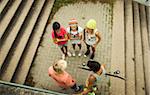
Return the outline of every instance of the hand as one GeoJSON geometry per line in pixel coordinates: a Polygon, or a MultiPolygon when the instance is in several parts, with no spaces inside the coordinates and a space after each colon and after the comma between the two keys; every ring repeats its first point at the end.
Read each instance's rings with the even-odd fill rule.
{"type": "Polygon", "coordinates": [[[57,39],[54,39],[53,41],[56,45],[58,43],[57,39]]]}
{"type": "Polygon", "coordinates": [[[72,40],[78,40],[78,38],[69,38],[72,40]]]}
{"type": "Polygon", "coordinates": [[[60,41],[57,37],[56,42],[58,43],[60,41]]]}
{"type": "Polygon", "coordinates": [[[85,40],[81,40],[81,43],[86,43],[85,40]]]}
{"type": "Polygon", "coordinates": [[[97,44],[94,44],[93,47],[96,48],[97,44]]]}

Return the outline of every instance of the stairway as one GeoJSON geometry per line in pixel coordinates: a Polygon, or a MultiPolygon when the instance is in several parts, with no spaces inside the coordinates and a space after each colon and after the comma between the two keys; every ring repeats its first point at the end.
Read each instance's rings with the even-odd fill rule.
{"type": "Polygon", "coordinates": [[[24,84],[29,71],[30,67],[35,55],[40,41],[43,34],[45,30],[46,25],[51,12],[52,7],[54,3],[54,0],[1,0],[0,7],[0,56],[0,79],[4,81],[13,82],[21,84],[24,84]]]}
{"type": "Polygon", "coordinates": [[[150,81],[148,80],[149,74],[148,67],[149,69],[149,61],[148,56],[150,55],[149,34],[150,33],[149,28],[149,22],[150,18],[149,13],[149,8],[150,7],[139,4],[138,3],[131,0],[124,0],[126,1],[121,0],[117,0],[114,4],[114,13],[113,18],[114,16],[113,22],[114,26],[113,24],[112,48],[111,71],[113,71],[117,69],[121,71],[121,72],[120,76],[125,77],[127,81],[111,78],[111,86],[110,91],[111,95],[118,95],[118,93],[120,93],[119,95],[149,95],[150,87],[150,81]]]}
{"type": "MultiPolygon", "coordinates": [[[[149,69],[150,65],[149,57],[150,53],[150,7],[139,4],[131,0],[115,0],[113,8],[113,22],[112,41],[111,68],[111,72],[114,72],[116,70],[120,70],[121,72],[120,76],[125,77],[126,81],[118,79],[111,77],[110,80],[110,95],[149,95],[150,93],[149,69]]],[[[24,84],[35,56],[41,39],[45,30],[46,25],[49,17],[55,0],[0,0],[0,80],[17,83],[20,84],[24,84]]]]}

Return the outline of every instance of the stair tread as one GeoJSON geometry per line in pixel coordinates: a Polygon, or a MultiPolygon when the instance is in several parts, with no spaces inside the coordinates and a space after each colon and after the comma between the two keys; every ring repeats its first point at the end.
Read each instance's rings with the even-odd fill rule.
{"type": "Polygon", "coordinates": [[[150,48],[150,7],[146,7],[147,20],[148,32],[149,45],[150,48]]]}
{"type": "Polygon", "coordinates": [[[0,48],[0,60],[1,58],[0,63],[0,70],[1,68],[3,63],[11,47],[12,46],[15,39],[19,31],[20,30],[23,23],[24,22],[27,15],[33,3],[33,0],[28,0],[26,4],[21,12],[22,13],[18,16],[20,17],[16,17],[13,19],[17,19],[16,22],[11,29],[8,30],[9,34],[8,36],[0,48]]]}
{"type": "Polygon", "coordinates": [[[8,26],[8,25],[13,17],[18,8],[22,1],[23,0],[15,0],[12,5],[4,16],[5,17],[1,20],[0,25],[0,32],[1,30],[0,35],[0,39],[1,39],[5,31],[8,26]]]}
{"type": "Polygon", "coordinates": [[[126,59],[125,59],[126,61],[125,66],[126,64],[126,79],[127,77],[126,86],[126,94],[129,95],[136,95],[135,90],[135,70],[134,66],[135,68],[134,57],[134,41],[133,26],[133,15],[132,6],[133,8],[132,4],[132,0],[127,0],[125,3],[125,29],[126,37],[125,35],[126,39],[125,37],[126,47],[125,46],[126,50],[126,59]]]}
{"type": "Polygon", "coordinates": [[[10,0],[2,0],[0,4],[0,15],[1,13],[9,1],[10,0]]]}
{"type": "Polygon", "coordinates": [[[18,43],[17,41],[17,45],[14,51],[13,50],[13,55],[11,55],[11,59],[10,57],[8,64],[7,62],[8,65],[5,69],[4,73],[2,75],[1,79],[7,81],[11,81],[13,75],[15,71],[17,66],[22,54],[27,43],[31,33],[33,29],[37,19],[41,11],[44,4],[45,0],[39,0],[34,9],[34,12],[30,15],[33,15],[27,18],[31,19],[29,21],[27,20],[26,19],[27,23],[27,27],[26,27],[24,31],[23,29],[23,34],[21,38],[21,40],[20,38],[18,43]]]}
{"type": "Polygon", "coordinates": [[[140,29],[141,31],[140,22],[139,7],[138,3],[134,2],[133,4],[134,16],[134,23],[133,21],[134,25],[134,33],[135,37],[134,35],[135,45],[135,69],[136,67],[135,71],[136,75],[135,79],[137,80],[135,80],[136,84],[136,95],[145,95],[145,90],[141,89],[144,88],[145,84],[144,77],[143,62],[142,55],[142,48],[141,37],[141,33],[140,29]]]}
{"type": "Polygon", "coordinates": [[[47,21],[51,11],[52,6],[54,2],[54,0],[49,1],[47,2],[48,6],[47,4],[46,8],[43,13],[41,17],[40,16],[40,20],[37,24],[37,25],[34,30],[35,33],[31,41],[30,40],[30,44],[28,50],[24,51],[28,53],[23,53],[25,54],[25,58],[24,56],[23,59],[19,62],[21,62],[21,66],[19,66],[17,74],[15,75],[16,77],[14,82],[22,84],[24,83],[27,75],[29,71],[29,69],[33,60],[35,54],[39,43],[40,41],[40,39],[44,31],[47,21]],[[39,32],[36,32],[37,31],[39,32]]]}
{"type": "MultiPolygon", "coordinates": [[[[124,31],[124,1],[122,0],[116,0],[115,4],[114,2],[113,17],[113,23],[112,40],[112,47],[111,64],[111,72],[113,72],[117,70],[120,70],[121,74],[118,75],[124,77],[125,77],[125,51],[124,53],[125,49],[124,36],[125,36],[124,31]]],[[[110,76],[111,87],[110,89],[111,95],[117,95],[119,93],[121,95],[125,95],[125,81],[117,78],[111,77],[110,76]]]]}
{"type": "Polygon", "coordinates": [[[141,24],[141,30],[142,42],[142,46],[143,50],[142,48],[143,54],[143,59],[144,65],[143,63],[144,67],[145,78],[146,90],[146,95],[149,95],[150,94],[149,91],[150,87],[148,86],[150,85],[149,80],[149,70],[148,72],[149,68],[148,65],[149,67],[148,56],[149,52],[148,51],[150,50],[148,38],[148,30],[147,23],[145,6],[141,5],[140,6],[140,16],[141,20],[140,18],[141,22],[140,26],[141,24]]]}

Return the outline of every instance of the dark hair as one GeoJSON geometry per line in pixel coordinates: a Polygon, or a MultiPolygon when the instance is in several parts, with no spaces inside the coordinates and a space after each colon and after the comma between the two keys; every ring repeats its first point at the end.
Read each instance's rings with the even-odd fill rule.
{"type": "Polygon", "coordinates": [[[56,22],[54,22],[52,27],[53,27],[55,37],[57,38],[58,37],[56,31],[56,30],[60,29],[60,23],[56,22]]]}
{"type": "Polygon", "coordinates": [[[101,67],[101,64],[99,62],[95,61],[89,61],[88,60],[87,65],[90,69],[92,71],[96,73],[97,72],[98,72],[101,67]]]}

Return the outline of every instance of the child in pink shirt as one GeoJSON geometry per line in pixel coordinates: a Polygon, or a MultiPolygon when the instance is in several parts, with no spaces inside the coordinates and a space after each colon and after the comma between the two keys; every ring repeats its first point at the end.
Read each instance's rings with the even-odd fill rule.
{"type": "Polygon", "coordinates": [[[65,29],[61,26],[60,25],[58,22],[54,22],[52,28],[53,26],[52,35],[53,42],[59,46],[63,54],[62,56],[62,60],[63,58],[64,60],[67,55],[70,56],[72,55],[68,52],[67,44],[68,40],[68,35],[65,29]]]}
{"type": "Polygon", "coordinates": [[[80,86],[77,86],[76,83],[75,79],[73,79],[71,75],[65,71],[65,69],[67,66],[67,62],[64,60],[61,60],[57,61],[57,62],[52,65],[54,66],[49,67],[48,72],[49,76],[54,79],[59,86],[66,89],[69,88],[74,89],[75,92],[76,90],[76,92],[81,90],[80,86]]]}

